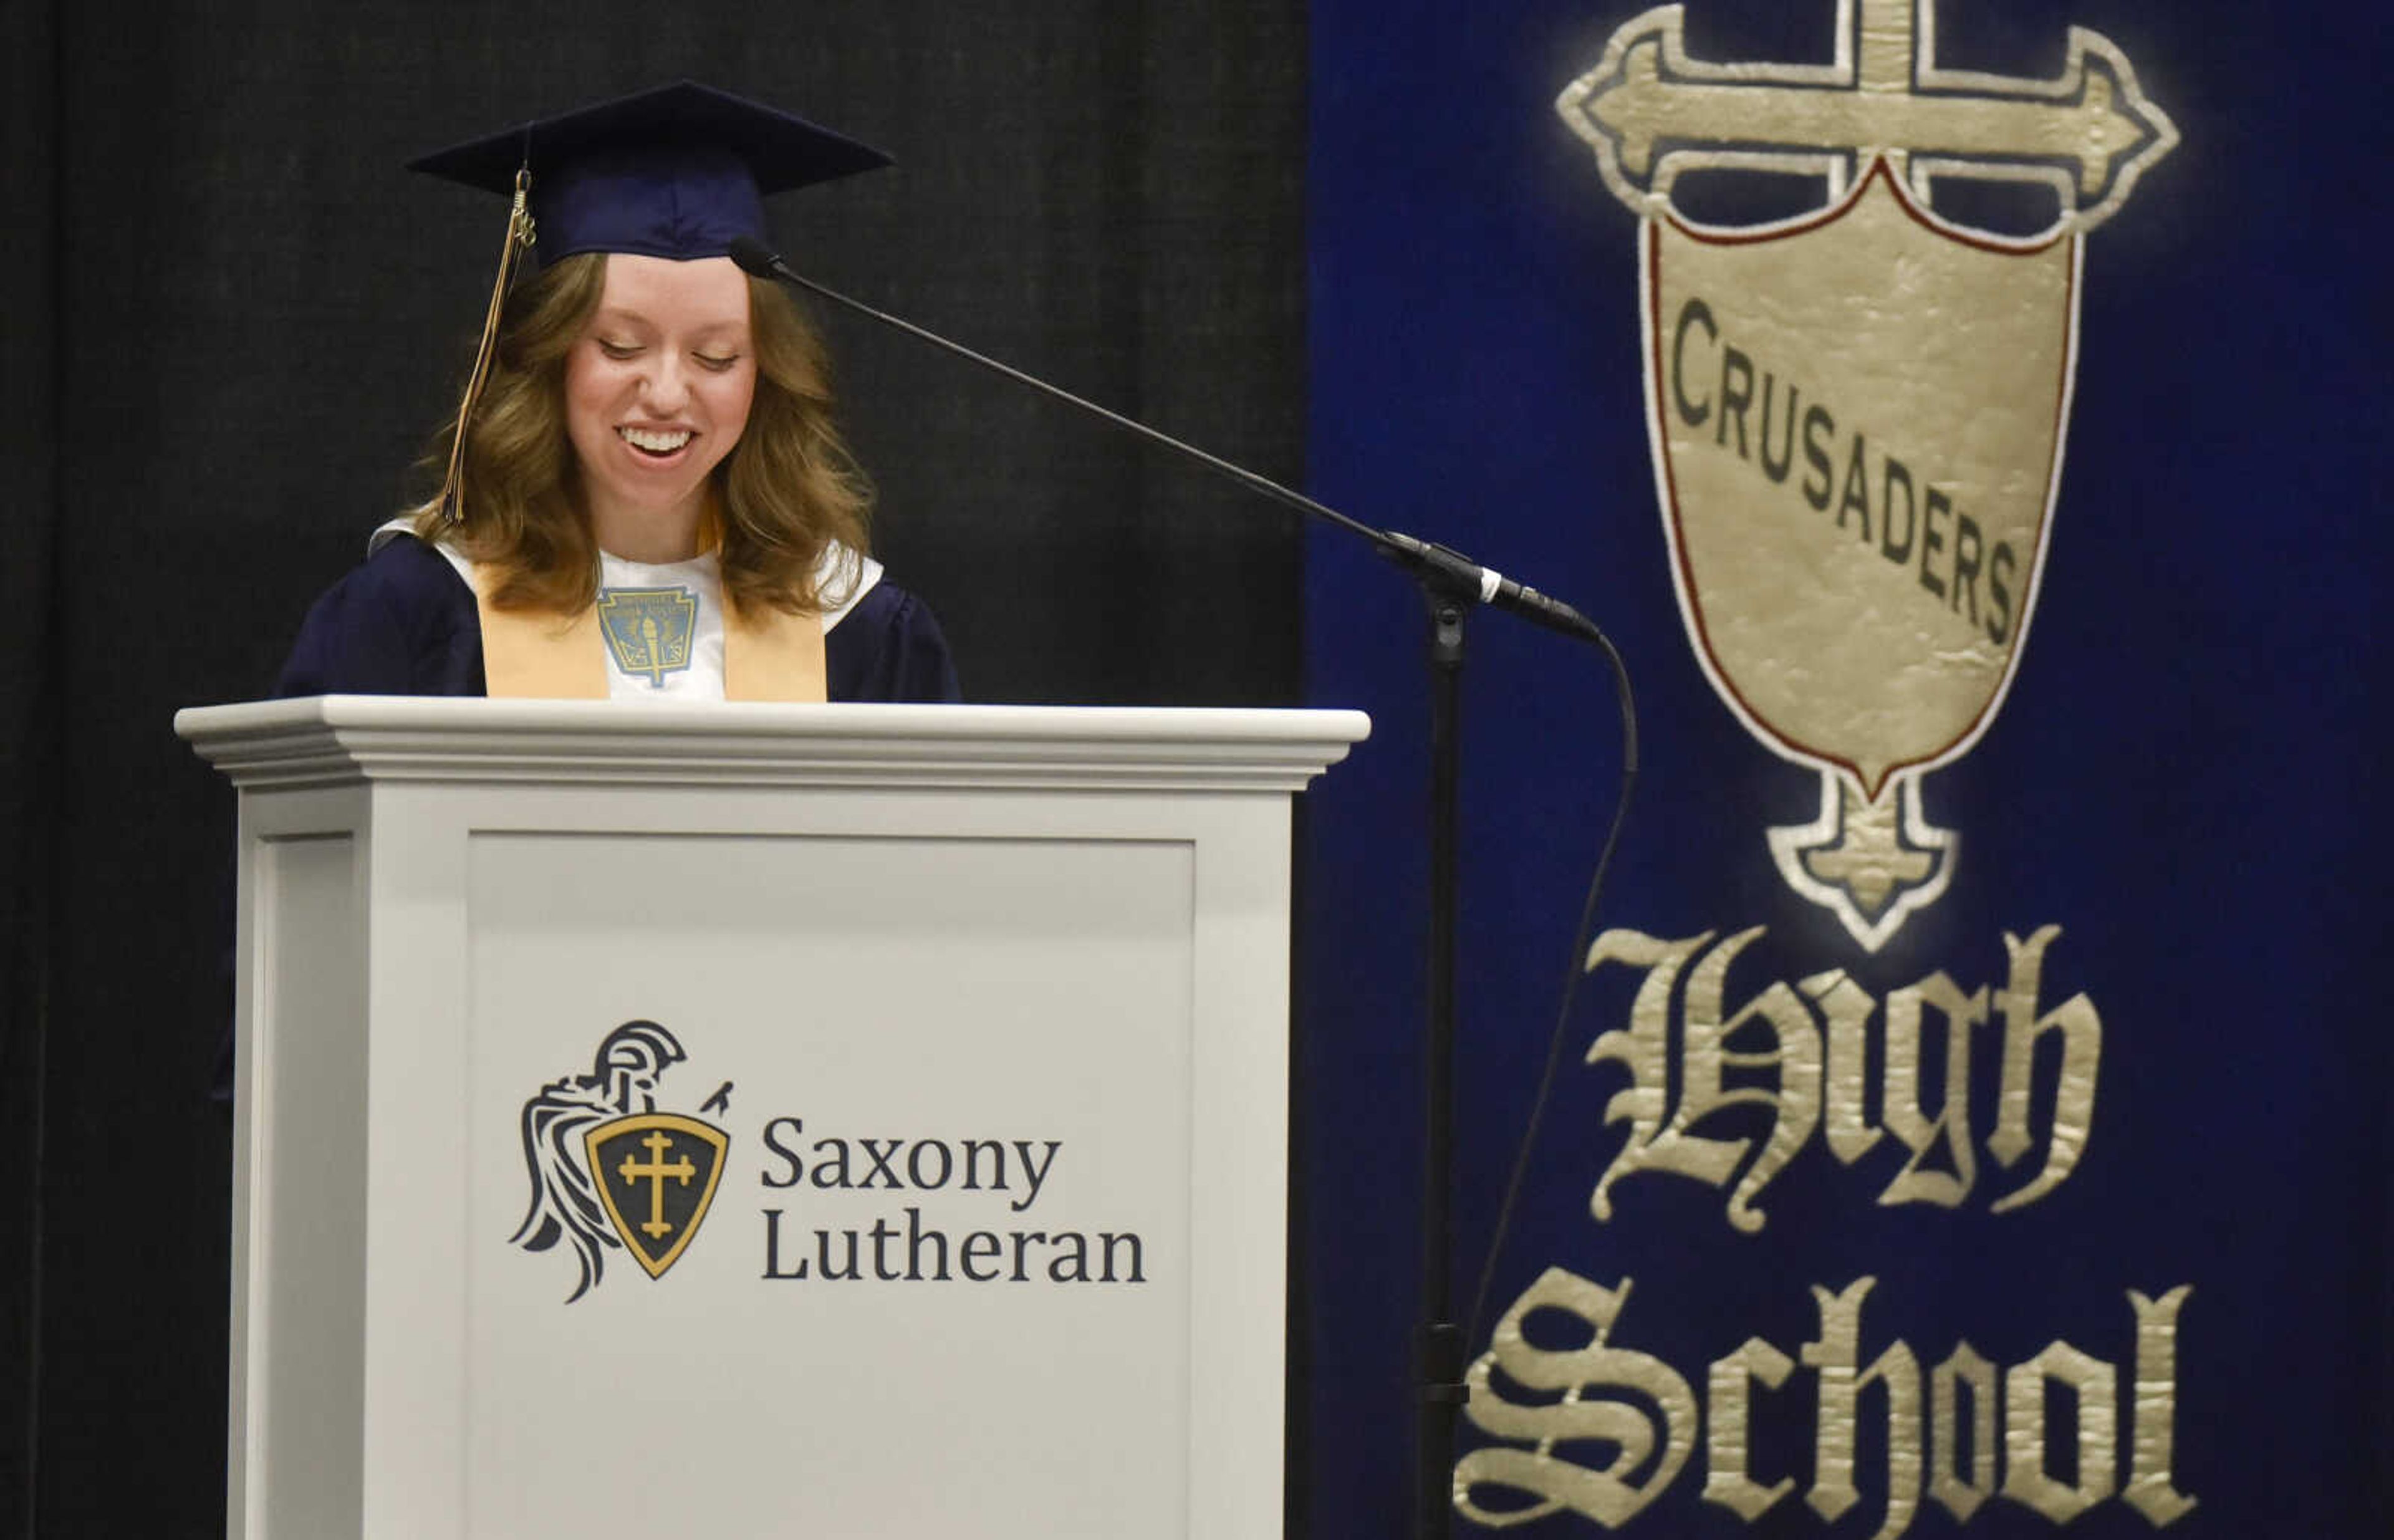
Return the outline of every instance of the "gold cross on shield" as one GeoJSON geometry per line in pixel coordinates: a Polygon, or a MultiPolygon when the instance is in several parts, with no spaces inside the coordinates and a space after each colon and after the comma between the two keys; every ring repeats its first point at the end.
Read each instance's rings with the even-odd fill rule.
{"type": "Polygon", "coordinates": [[[1598,65],[1566,86],[1556,105],[1570,126],[1596,151],[1608,187],[1635,212],[1651,216],[1668,205],[1672,180],[1683,171],[1716,167],[1825,175],[1833,199],[1874,156],[1897,170],[1924,199],[1936,176],[2041,182],[2054,187],[2065,227],[2084,230],[2116,213],[2142,172],[2177,143],[2176,125],[2142,91],[2125,54],[2101,33],[2072,27],[2061,76],[2041,81],[1937,67],[1935,60],[1935,0],[1838,0],[1836,57],[1830,64],[1715,63],[1687,57],[1681,6],[1668,5],[1643,13],[1615,31],[1598,65]]]}
{"type": "Polygon", "coordinates": [[[679,1258],[706,1216],[722,1172],[729,1137],[709,1124],[682,1114],[648,1112],[617,1118],[587,1130],[584,1137],[589,1172],[607,1216],[617,1235],[651,1277],[659,1277],[679,1258]]]}

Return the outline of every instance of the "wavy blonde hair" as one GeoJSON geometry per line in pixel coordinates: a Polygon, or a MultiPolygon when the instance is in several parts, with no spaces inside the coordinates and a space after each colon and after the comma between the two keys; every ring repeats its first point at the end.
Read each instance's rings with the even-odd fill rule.
{"type": "MultiPolygon", "coordinates": [[[[599,557],[580,496],[580,469],[566,429],[563,377],[567,356],[598,306],[604,285],[605,255],[568,256],[518,283],[506,297],[487,383],[465,435],[457,523],[444,522],[439,495],[410,511],[419,538],[450,545],[473,560],[495,564],[506,573],[490,597],[497,607],[576,613],[596,601],[599,557]]],[[[871,490],[835,428],[826,349],[792,300],[775,283],[747,278],[757,381],[745,429],[710,477],[726,601],[739,613],[769,609],[808,614],[826,606],[815,576],[832,541],[866,553],[871,490]]],[[[456,430],[453,424],[435,441],[423,463],[445,473],[456,430]]]]}

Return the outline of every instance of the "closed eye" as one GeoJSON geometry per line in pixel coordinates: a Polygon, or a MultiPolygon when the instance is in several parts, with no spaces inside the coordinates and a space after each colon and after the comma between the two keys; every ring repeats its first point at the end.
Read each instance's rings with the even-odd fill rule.
{"type": "Polygon", "coordinates": [[[599,338],[597,344],[603,355],[608,359],[621,361],[637,357],[642,350],[639,345],[599,338]]]}
{"type": "Polygon", "coordinates": [[[695,362],[707,370],[717,373],[725,373],[741,362],[741,355],[717,356],[701,353],[693,355],[695,362]]]}

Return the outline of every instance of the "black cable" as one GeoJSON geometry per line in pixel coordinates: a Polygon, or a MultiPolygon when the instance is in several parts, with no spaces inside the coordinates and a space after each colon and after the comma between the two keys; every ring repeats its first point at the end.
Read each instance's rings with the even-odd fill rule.
{"type": "Polygon", "coordinates": [[[1623,769],[1615,809],[1592,876],[1569,958],[1545,1069],[1517,1152],[1475,1294],[1465,1338],[1467,1348],[1480,1340],[1489,1297],[1542,1122],[1559,1074],[1578,984],[1585,972],[1585,961],[1603,887],[1632,798],[1638,771],[1638,742],[1634,697],[1624,664],[1611,640],[1590,625],[1586,636],[1604,654],[1612,671],[1623,720],[1623,769]]]}

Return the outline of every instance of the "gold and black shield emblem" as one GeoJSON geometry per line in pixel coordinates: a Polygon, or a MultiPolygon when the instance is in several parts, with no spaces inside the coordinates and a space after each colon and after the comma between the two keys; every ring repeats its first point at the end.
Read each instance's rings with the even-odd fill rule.
{"type": "Polygon", "coordinates": [[[648,1112],[621,1117],[588,1130],[585,1137],[589,1169],[608,1218],[619,1237],[651,1278],[660,1276],[679,1258],[705,1217],[721,1174],[729,1137],[708,1124],[677,1113],[648,1112]]]}

